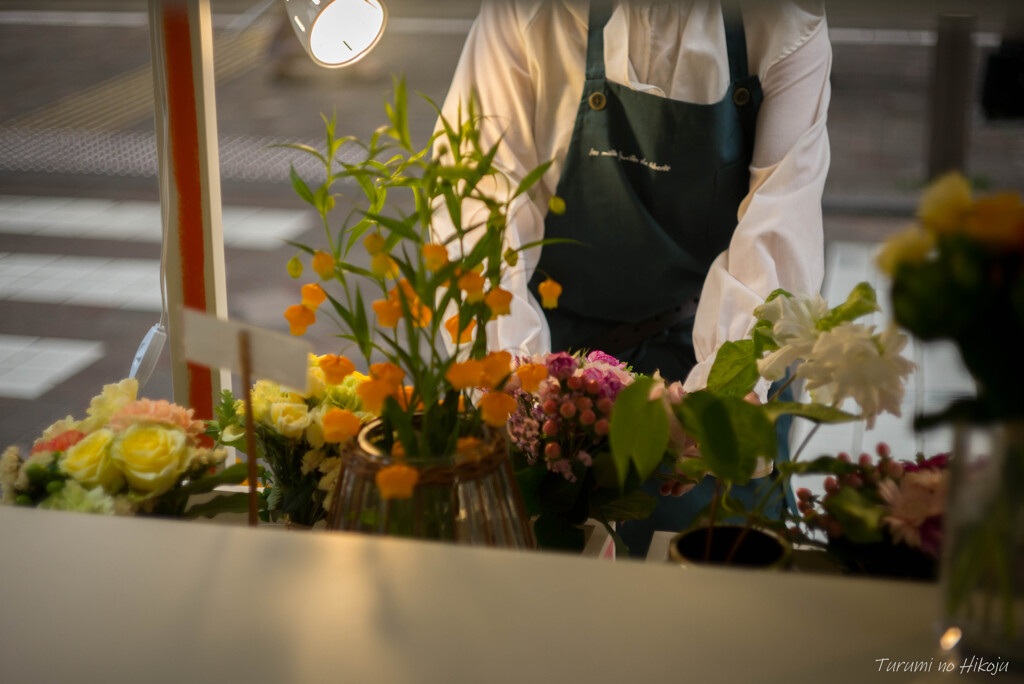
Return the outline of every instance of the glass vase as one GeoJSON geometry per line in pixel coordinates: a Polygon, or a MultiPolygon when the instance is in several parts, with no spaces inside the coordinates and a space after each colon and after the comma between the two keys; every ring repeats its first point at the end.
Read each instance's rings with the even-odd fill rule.
{"type": "Polygon", "coordinates": [[[957,648],[964,657],[976,656],[993,660],[1024,654],[1024,420],[981,426],[958,426],[955,433],[949,500],[946,517],[943,548],[942,587],[945,640],[951,644],[959,636],[957,648]]]}
{"type": "Polygon", "coordinates": [[[329,529],[507,548],[534,548],[534,541],[521,495],[510,462],[504,435],[488,428],[479,444],[446,457],[420,458],[397,458],[383,454],[373,446],[372,435],[381,428],[377,421],[364,427],[354,445],[342,454],[341,468],[333,496],[328,521],[329,529]],[[383,498],[375,477],[383,469],[396,463],[416,468],[419,476],[410,498],[383,498]]]}

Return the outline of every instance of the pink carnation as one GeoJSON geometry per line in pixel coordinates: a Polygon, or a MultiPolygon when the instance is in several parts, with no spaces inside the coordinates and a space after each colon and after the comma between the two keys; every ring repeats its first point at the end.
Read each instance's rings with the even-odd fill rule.
{"type": "Polygon", "coordinates": [[[109,427],[115,430],[123,430],[136,423],[146,422],[162,424],[182,428],[193,442],[197,442],[204,429],[203,421],[193,419],[194,411],[169,402],[165,400],[158,400],[140,399],[126,405],[109,420],[109,427]]]}

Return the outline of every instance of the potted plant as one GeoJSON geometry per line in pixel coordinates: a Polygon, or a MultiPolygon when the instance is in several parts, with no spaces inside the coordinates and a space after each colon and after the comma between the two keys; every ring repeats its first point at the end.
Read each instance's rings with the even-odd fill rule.
{"type": "MultiPolygon", "coordinates": [[[[493,163],[498,146],[484,148],[479,137],[480,113],[471,99],[456,121],[441,120],[440,129],[423,148],[414,146],[409,133],[405,84],[399,80],[387,109],[389,123],[373,134],[368,143],[335,136],[334,121],[327,119],[325,150],[291,145],[324,164],[324,180],[310,186],[292,170],[291,179],[296,192],[320,213],[325,241],[319,246],[292,243],[302,251],[289,264],[289,272],[298,279],[308,266],[314,276],[303,288],[303,301],[284,312],[293,334],[300,335],[322,315],[334,317],[343,338],[355,344],[369,373],[354,388],[364,410],[378,418],[343,447],[329,524],[340,529],[515,546],[533,544],[500,430],[516,406],[514,398],[501,391],[513,373],[510,353],[487,351],[487,322],[509,313],[512,295],[501,286],[507,269],[517,264],[520,251],[537,245],[508,248],[504,239],[509,207],[518,195],[528,192],[549,165],[541,165],[502,198],[482,188],[499,174],[493,163]],[[339,225],[331,223],[338,200],[333,187],[340,181],[352,183],[362,194],[339,225]],[[448,239],[435,241],[436,212],[443,212],[454,231],[448,239]],[[346,142],[363,150],[363,160],[349,163],[335,158],[346,142]],[[352,248],[361,242],[370,256],[369,268],[353,264],[352,248]],[[450,356],[441,349],[445,335],[454,350],[450,356]]],[[[560,287],[549,279],[540,289],[546,306],[555,306],[560,287]]]]}
{"type": "Polygon", "coordinates": [[[764,560],[767,566],[786,561],[785,540],[772,532],[786,530],[783,521],[766,519],[763,511],[783,497],[789,476],[807,467],[798,461],[813,429],[788,464],[775,463],[776,475],[766,477],[751,506],[731,496],[732,486],[748,484],[756,475],[768,474],[777,454],[776,419],[786,414],[820,423],[865,419],[871,427],[877,414],[886,411],[899,415],[905,381],[914,366],[900,354],[908,339],[892,328],[880,332],[855,320],[878,309],[873,288],[862,282],[852,290],[846,301],[832,308],[819,296],[796,296],[779,289],[754,311],[755,323],[747,339],[724,344],[718,352],[705,389],[691,394],[638,384],[628,387],[612,420],[613,454],[618,463],[659,458],[669,449],[671,439],[676,442],[674,472],[657,475],[677,489],[692,486],[708,475],[715,478],[715,496],[688,534],[673,541],[681,553],[683,547],[700,549],[699,562],[756,564],[757,560],[743,548],[752,535],[774,537],[773,541],[758,540],[754,543],[770,550],[764,560]],[[763,405],[746,400],[760,378],[783,382],[763,405]],[[811,398],[808,402],[781,401],[782,391],[797,379],[803,380],[811,398]],[[651,440],[667,409],[673,438],[651,440]],[[850,398],[861,410],[857,415],[840,408],[850,398]],[[740,527],[718,529],[729,520],[742,520],[740,527]]]}

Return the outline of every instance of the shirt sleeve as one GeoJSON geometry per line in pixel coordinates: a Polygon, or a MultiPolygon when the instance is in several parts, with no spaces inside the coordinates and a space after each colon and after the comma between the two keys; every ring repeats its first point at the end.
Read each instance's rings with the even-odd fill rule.
{"type": "MultiPolygon", "coordinates": [[[[485,149],[500,142],[494,163],[500,174],[484,179],[477,188],[503,202],[531,170],[546,160],[538,159],[533,130],[535,99],[522,32],[523,20],[515,4],[504,0],[482,2],[480,12],[469,33],[442,110],[443,118],[452,123],[465,116],[471,95],[476,94],[479,111],[484,113],[480,126],[480,142],[485,149]]],[[[528,290],[528,283],[539,260],[540,248],[534,247],[520,253],[516,267],[506,267],[501,286],[513,294],[509,315],[488,323],[488,348],[507,350],[520,356],[550,351],[550,335],[542,309],[528,290]]],[[[543,182],[534,186],[534,190],[517,198],[510,207],[504,246],[514,249],[543,238],[544,211],[551,193],[543,182]]],[[[442,203],[435,211],[432,228],[435,241],[445,241],[457,232],[442,203]]],[[[467,203],[463,209],[465,227],[485,223],[486,210],[481,203],[467,203]]],[[[436,144],[436,152],[442,155],[447,139],[442,135],[436,144]]],[[[449,244],[449,250],[455,257],[460,245],[455,241],[449,244]]],[[[471,232],[465,243],[467,250],[475,241],[471,232]]],[[[450,353],[455,352],[452,340],[445,338],[450,353]]]]}
{"type": "MultiPolygon", "coordinates": [[[[824,268],[821,199],[830,159],[826,122],[830,93],[831,48],[824,18],[801,45],[770,67],[763,80],[764,99],[759,112],[749,191],[739,208],[737,226],[728,248],[711,265],[701,293],[693,335],[697,362],[684,384],[687,392],[704,388],[718,348],[726,341],[746,338],[754,322],[752,312],[772,291],[780,287],[795,293],[812,293],[820,291],[824,268]]],[[[762,379],[755,390],[764,402],[769,382],[762,379]]]]}

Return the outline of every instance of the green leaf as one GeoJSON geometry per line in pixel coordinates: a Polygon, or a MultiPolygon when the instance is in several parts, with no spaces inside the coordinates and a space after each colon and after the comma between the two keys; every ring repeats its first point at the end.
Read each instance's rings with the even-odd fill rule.
{"type": "Polygon", "coordinates": [[[837,408],[819,404],[805,404],[797,402],[790,402],[770,401],[762,407],[773,422],[781,415],[793,415],[805,418],[817,423],[833,423],[848,422],[860,419],[860,416],[848,413],[837,408]]]}
{"type": "Polygon", "coordinates": [[[322,164],[326,165],[326,158],[318,151],[314,148],[305,144],[293,143],[281,143],[277,144],[269,145],[270,148],[279,147],[295,149],[311,155],[317,158],[322,164]]]}
{"type": "Polygon", "coordinates": [[[303,200],[315,207],[316,204],[312,193],[307,185],[297,173],[294,168],[294,166],[290,166],[290,177],[293,189],[303,200]]]}
{"type": "Polygon", "coordinates": [[[886,508],[871,501],[852,487],[841,487],[838,492],[824,501],[823,506],[841,525],[845,536],[852,542],[865,544],[882,541],[881,520],[886,513],[886,508]]]}
{"type": "Polygon", "coordinates": [[[707,389],[718,395],[743,397],[751,391],[759,378],[753,340],[728,341],[720,347],[708,377],[707,389]]]}
{"type": "Polygon", "coordinates": [[[863,282],[855,286],[844,303],[830,310],[830,312],[817,323],[816,327],[823,331],[831,330],[842,323],[852,321],[864,315],[880,310],[878,305],[875,291],[869,283],[863,282]]]}
{"type": "Polygon", "coordinates": [[[657,467],[669,443],[669,421],[663,404],[660,400],[650,401],[649,394],[654,382],[650,377],[638,377],[633,383],[622,390],[616,399],[611,418],[610,443],[613,458],[618,474],[620,487],[625,484],[630,462],[634,464],[642,480],[646,480],[657,467]]]}
{"type": "Polygon", "coordinates": [[[534,533],[539,547],[543,549],[576,552],[582,551],[585,545],[585,535],[583,530],[570,524],[557,515],[541,515],[536,521],[534,527],[534,533]]]}
{"type": "Polygon", "coordinates": [[[413,458],[418,457],[418,449],[416,435],[411,418],[399,405],[394,397],[388,396],[384,403],[382,415],[385,419],[385,424],[390,423],[391,428],[396,432],[399,441],[404,449],[407,456],[413,458]]]}
{"type": "Polygon", "coordinates": [[[540,486],[548,473],[546,467],[539,461],[533,465],[515,472],[515,477],[521,492],[527,516],[539,515],[542,511],[539,493],[540,486]]]}
{"type": "Polygon", "coordinates": [[[404,221],[399,221],[389,217],[374,213],[365,213],[366,217],[384,226],[390,230],[417,244],[422,242],[422,238],[411,226],[416,220],[416,216],[412,215],[404,221]]]}
{"type": "Polygon", "coordinates": [[[697,440],[703,457],[712,473],[721,480],[742,485],[747,484],[753,475],[758,457],[772,460],[776,457],[777,447],[775,428],[762,406],[751,404],[737,397],[718,397],[706,390],[687,395],[676,410],[685,430],[697,440]]]}
{"type": "Polygon", "coordinates": [[[535,168],[526,175],[519,184],[515,192],[512,197],[515,198],[527,191],[544,175],[550,167],[553,161],[548,161],[535,168]]]}
{"type": "Polygon", "coordinates": [[[755,360],[763,358],[765,352],[775,351],[780,348],[774,338],[773,331],[773,325],[770,321],[761,319],[757,321],[754,326],[751,335],[754,346],[753,353],[755,360]]]}
{"type": "Polygon", "coordinates": [[[703,479],[709,473],[709,466],[702,458],[686,458],[676,463],[674,467],[677,473],[697,482],[703,479]]]}
{"type": "Polygon", "coordinates": [[[649,517],[654,511],[657,505],[657,498],[649,495],[640,490],[636,490],[618,499],[601,505],[600,510],[605,519],[613,521],[641,520],[649,517]]]}
{"type": "MultiPolygon", "coordinates": [[[[222,513],[244,513],[248,511],[248,493],[234,493],[217,496],[208,501],[188,507],[183,516],[188,519],[194,519],[200,517],[211,518],[222,513]]],[[[262,498],[258,502],[264,504],[261,508],[266,508],[262,498]]]]}

